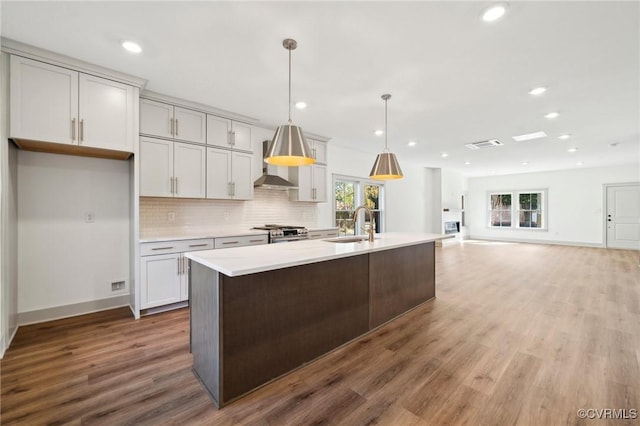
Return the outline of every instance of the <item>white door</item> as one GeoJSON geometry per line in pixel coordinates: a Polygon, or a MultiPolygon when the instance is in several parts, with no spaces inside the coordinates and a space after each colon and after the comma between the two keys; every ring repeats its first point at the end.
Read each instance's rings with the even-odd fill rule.
{"type": "Polygon", "coordinates": [[[176,197],[189,198],[205,198],[206,193],[205,188],[206,180],[205,176],[206,172],[206,148],[203,146],[174,142],[174,164],[173,168],[174,184],[174,194],[176,197]]]}
{"type": "Polygon", "coordinates": [[[207,115],[207,136],[206,141],[207,145],[216,146],[227,148],[231,147],[230,142],[231,121],[223,118],[211,115],[207,115]]]}
{"type": "Polygon", "coordinates": [[[153,136],[168,138],[173,138],[173,106],[171,105],[146,99],[140,99],[140,133],[153,136]]]}
{"type": "Polygon", "coordinates": [[[80,145],[123,151],[132,152],[134,144],[133,123],[133,87],[102,78],[84,74],[79,74],[79,111],[80,115],[79,140],[80,145]]]}
{"type": "Polygon", "coordinates": [[[233,148],[238,150],[249,151],[253,151],[252,147],[251,138],[251,126],[246,124],[237,122],[232,122],[232,138],[233,148]]]}
{"type": "Polygon", "coordinates": [[[173,146],[174,142],[165,140],[142,137],[140,139],[140,196],[173,197],[173,146]]]}
{"type": "Polygon", "coordinates": [[[207,182],[206,193],[206,197],[212,199],[226,199],[230,198],[230,172],[231,152],[229,151],[211,148],[207,148],[206,176],[207,182]]]}
{"type": "Polygon", "coordinates": [[[144,309],[179,302],[182,298],[182,278],[179,272],[181,271],[181,254],[167,254],[165,255],[147,256],[141,257],[141,308],[144,309]]]}
{"type": "Polygon", "coordinates": [[[640,185],[607,186],[606,226],[607,248],[633,249],[640,250],[640,185]]]}
{"type": "Polygon", "coordinates": [[[10,137],[14,138],[66,144],[78,144],[78,72],[11,55],[10,62],[10,137]]]}
{"type": "Polygon", "coordinates": [[[253,188],[252,165],[253,159],[251,154],[245,153],[233,152],[232,155],[231,171],[232,171],[231,178],[233,194],[233,199],[244,200],[249,200],[253,198],[253,188]]]}
{"type": "Polygon", "coordinates": [[[327,170],[326,166],[314,165],[313,168],[313,185],[315,189],[313,195],[315,201],[320,202],[327,202],[327,186],[326,182],[327,174],[327,170]]]}
{"type": "Polygon", "coordinates": [[[206,114],[200,112],[178,107],[175,107],[174,112],[175,123],[174,124],[174,133],[175,139],[191,142],[206,144],[206,114]]]}

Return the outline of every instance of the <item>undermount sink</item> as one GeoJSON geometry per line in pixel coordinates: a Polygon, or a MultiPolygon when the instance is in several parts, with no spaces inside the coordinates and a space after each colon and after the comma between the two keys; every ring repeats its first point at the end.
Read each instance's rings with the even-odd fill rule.
{"type": "Polygon", "coordinates": [[[327,239],[323,240],[323,241],[335,243],[348,243],[359,242],[368,241],[368,236],[360,235],[361,236],[356,236],[340,237],[327,239]]]}

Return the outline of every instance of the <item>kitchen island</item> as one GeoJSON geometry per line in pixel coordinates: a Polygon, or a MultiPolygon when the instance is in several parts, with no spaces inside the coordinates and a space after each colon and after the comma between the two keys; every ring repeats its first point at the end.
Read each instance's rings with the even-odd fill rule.
{"type": "Polygon", "coordinates": [[[284,374],[374,329],[435,296],[435,242],[450,236],[432,234],[377,233],[375,241],[341,242],[318,240],[193,252],[185,255],[190,261],[190,338],[194,372],[218,407],[222,406],[284,374]]]}

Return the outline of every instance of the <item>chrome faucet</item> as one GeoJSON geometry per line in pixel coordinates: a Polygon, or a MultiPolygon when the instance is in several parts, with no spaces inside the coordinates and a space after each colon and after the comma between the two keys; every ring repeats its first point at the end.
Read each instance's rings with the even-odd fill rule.
{"type": "Polygon", "coordinates": [[[368,231],[368,239],[369,243],[374,241],[374,236],[375,224],[372,210],[364,205],[361,205],[356,208],[354,212],[353,219],[354,224],[356,223],[358,214],[361,209],[365,209],[369,216],[369,221],[370,225],[368,231]]]}

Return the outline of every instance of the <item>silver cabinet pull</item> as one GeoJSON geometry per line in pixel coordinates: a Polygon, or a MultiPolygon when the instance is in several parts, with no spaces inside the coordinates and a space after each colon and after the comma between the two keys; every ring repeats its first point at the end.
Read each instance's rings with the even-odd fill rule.
{"type": "Polygon", "coordinates": [[[227,242],[224,242],[221,244],[226,245],[230,245],[237,244],[240,242],[238,241],[231,241],[227,242]]]}
{"type": "Polygon", "coordinates": [[[80,141],[81,143],[84,139],[84,119],[81,119],[80,122],[80,141]]]}
{"type": "Polygon", "coordinates": [[[208,245],[209,244],[204,243],[202,244],[190,244],[189,247],[204,247],[208,245]]]}
{"type": "Polygon", "coordinates": [[[175,194],[178,195],[178,177],[174,177],[175,183],[175,194]]]}
{"type": "Polygon", "coordinates": [[[255,239],[253,240],[248,241],[251,243],[257,243],[264,242],[264,240],[260,239],[255,239]]]}
{"type": "Polygon", "coordinates": [[[170,118],[170,133],[173,137],[174,133],[174,119],[172,118],[170,118]]]}
{"type": "Polygon", "coordinates": [[[71,120],[72,122],[72,141],[75,141],[76,137],[76,119],[75,117],[71,120]]]}
{"type": "Polygon", "coordinates": [[[152,248],[153,251],[161,250],[165,250],[174,249],[174,247],[172,246],[167,246],[169,247],[164,247],[152,248]]]}
{"type": "Polygon", "coordinates": [[[181,258],[180,255],[177,259],[177,275],[181,275],[181,258]]]}
{"type": "Polygon", "coordinates": [[[317,159],[317,155],[316,150],[314,147],[312,150],[312,154],[314,159],[317,159]]]}
{"type": "Polygon", "coordinates": [[[232,194],[230,195],[235,196],[235,182],[232,182],[232,194]]]}
{"type": "Polygon", "coordinates": [[[188,258],[184,257],[183,256],[184,262],[183,272],[185,275],[188,274],[189,266],[189,262],[188,258]]]}
{"type": "Polygon", "coordinates": [[[231,140],[231,145],[234,146],[235,146],[236,142],[236,135],[235,131],[232,131],[231,134],[232,135],[231,140]]]}
{"type": "Polygon", "coordinates": [[[231,131],[228,131],[227,134],[227,143],[228,145],[232,145],[231,138],[231,131]]]}
{"type": "Polygon", "coordinates": [[[175,136],[178,136],[178,120],[176,117],[175,122],[175,136]]]}
{"type": "Polygon", "coordinates": [[[174,192],[174,178],[172,177],[170,177],[170,191],[172,195],[174,192]]]}

